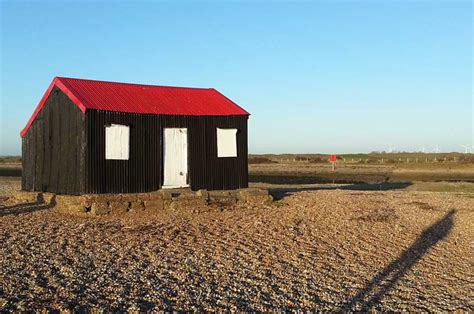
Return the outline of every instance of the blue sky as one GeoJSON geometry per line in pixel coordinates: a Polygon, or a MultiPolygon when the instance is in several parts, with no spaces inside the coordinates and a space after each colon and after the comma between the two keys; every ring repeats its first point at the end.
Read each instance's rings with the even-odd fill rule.
{"type": "Polygon", "coordinates": [[[423,144],[428,150],[437,145],[444,151],[460,151],[460,144],[473,144],[472,71],[472,2],[439,1],[265,2],[187,2],[183,1],[167,2],[19,2],[2,0],[1,5],[1,42],[0,155],[18,155],[21,151],[21,140],[19,134],[53,77],[62,76],[164,85],[214,87],[245,108],[252,114],[249,121],[249,152],[254,153],[333,153],[385,150],[392,146],[399,150],[418,150],[423,144]]]}

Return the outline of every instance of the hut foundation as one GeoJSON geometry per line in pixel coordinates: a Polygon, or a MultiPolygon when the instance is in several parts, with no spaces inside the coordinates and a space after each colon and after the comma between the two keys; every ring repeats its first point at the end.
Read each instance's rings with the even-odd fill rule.
{"type": "Polygon", "coordinates": [[[194,212],[207,211],[217,207],[223,210],[227,207],[239,204],[262,205],[271,203],[274,200],[267,190],[252,188],[243,188],[245,189],[216,191],[199,190],[195,192],[188,189],[164,190],[148,193],[104,194],[64,195],[57,195],[53,193],[39,192],[30,192],[18,191],[13,193],[8,200],[10,204],[33,203],[54,205],[54,209],[68,213],[80,213],[94,215],[121,214],[131,212],[168,210],[191,210],[194,212]]]}

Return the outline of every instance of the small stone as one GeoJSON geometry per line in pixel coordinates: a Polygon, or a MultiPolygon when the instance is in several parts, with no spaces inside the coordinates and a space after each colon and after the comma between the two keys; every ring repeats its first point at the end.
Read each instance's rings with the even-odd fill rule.
{"type": "Polygon", "coordinates": [[[91,212],[96,215],[102,215],[110,213],[111,209],[108,203],[104,202],[94,202],[91,207],[91,212]]]}

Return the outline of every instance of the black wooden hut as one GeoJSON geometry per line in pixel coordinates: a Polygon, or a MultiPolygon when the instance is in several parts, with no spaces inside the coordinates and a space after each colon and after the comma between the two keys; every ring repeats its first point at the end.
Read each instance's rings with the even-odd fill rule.
{"type": "Polygon", "coordinates": [[[166,188],[189,187],[193,190],[203,189],[216,190],[244,188],[248,186],[247,145],[247,127],[248,113],[216,90],[211,88],[191,88],[145,85],[56,77],[52,82],[22,132],[22,189],[26,191],[41,191],[62,194],[148,192],[166,188]]]}

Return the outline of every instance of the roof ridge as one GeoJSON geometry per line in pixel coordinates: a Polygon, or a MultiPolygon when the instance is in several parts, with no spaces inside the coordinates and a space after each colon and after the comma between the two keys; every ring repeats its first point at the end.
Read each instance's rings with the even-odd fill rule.
{"type": "Polygon", "coordinates": [[[143,114],[203,116],[219,116],[250,115],[244,109],[214,88],[203,88],[170,86],[103,81],[56,76],[47,89],[25,127],[20,134],[24,136],[45,103],[53,89],[57,87],[64,94],[84,113],[88,110],[99,110],[143,114]]]}
{"type": "Polygon", "coordinates": [[[69,80],[88,81],[90,82],[107,83],[117,84],[128,85],[138,86],[153,87],[174,88],[179,89],[188,89],[209,90],[215,90],[215,88],[209,87],[210,88],[202,87],[195,87],[164,85],[155,85],[149,84],[135,83],[123,82],[111,81],[99,80],[89,79],[77,78],[67,77],[57,76],[53,79],[63,80],[61,79],[69,80]]]}

